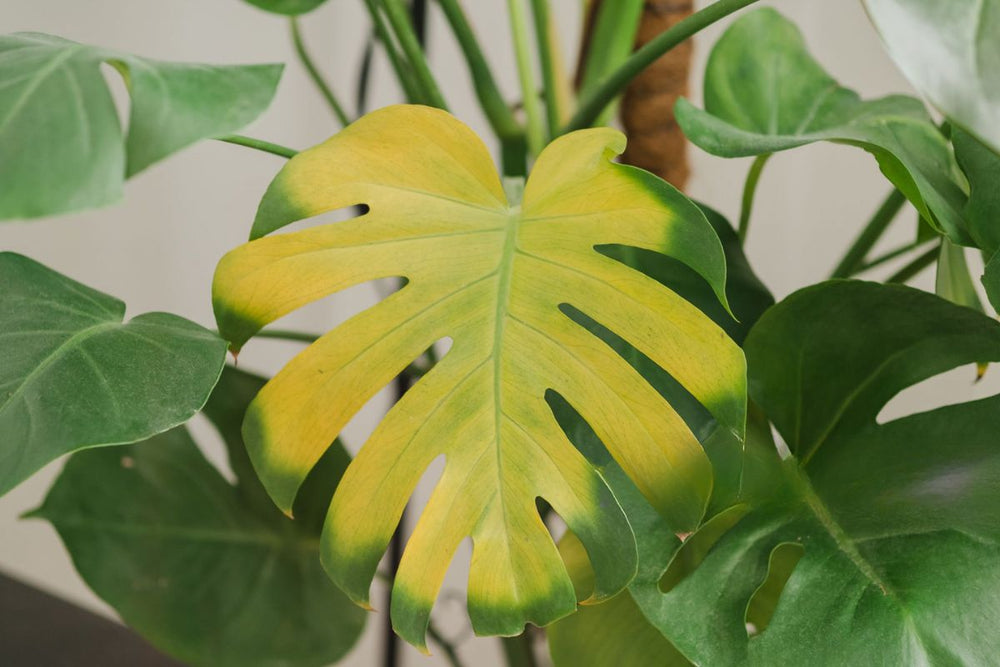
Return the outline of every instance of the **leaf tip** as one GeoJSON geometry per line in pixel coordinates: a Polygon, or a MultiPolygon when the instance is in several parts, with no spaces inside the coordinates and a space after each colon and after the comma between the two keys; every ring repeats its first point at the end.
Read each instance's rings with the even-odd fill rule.
{"type": "Polygon", "coordinates": [[[977,364],[977,368],[976,377],[973,383],[978,383],[982,380],[986,373],[989,367],[989,362],[981,362],[977,364]]]}
{"type": "Polygon", "coordinates": [[[18,520],[35,519],[47,519],[45,512],[45,506],[43,505],[33,509],[25,511],[18,516],[18,520]]]}

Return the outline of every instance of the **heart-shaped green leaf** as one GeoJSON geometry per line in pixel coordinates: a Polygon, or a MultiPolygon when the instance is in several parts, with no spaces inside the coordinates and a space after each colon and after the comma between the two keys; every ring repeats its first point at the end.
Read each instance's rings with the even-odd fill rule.
{"type": "Polygon", "coordinates": [[[223,368],[226,344],[217,335],[181,317],[164,313],[147,313],[122,323],[126,304],[63,276],[24,256],[0,252],[0,394],[0,496],[54,458],[82,448],[135,442],[187,421],[206,401],[223,368]]]}
{"type": "Polygon", "coordinates": [[[1000,0],[864,0],[868,13],[883,39],[891,56],[910,81],[939,109],[952,121],[978,137],[1000,153],[1000,63],[1000,0]]]}
{"type": "Polygon", "coordinates": [[[723,157],[739,157],[772,153],[824,140],[860,146],[874,156],[884,174],[906,195],[923,217],[958,243],[970,244],[961,213],[966,196],[953,178],[954,162],[944,136],[935,127],[919,100],[899,95],[863,102],[856,93],[839,85],[809,54],[799,29],[773,9],[761,8],[740,17],[725,33],[712,49],[705,75],[705,111],[700,110],[684,99],[678,100],[675,111],[678,122],[691,141],[708,152],[723,157]]]}
{"type": "MultiPolygon", "coordinates": [[[[360,634],[366,616],[329,581],[318,560],[320,523],[291,521],[274,507],[255,478],[240,438],[239,428],[245,408],[265,380],[227,368],[205,410],[226,441],[238,486],[231,485],[206,461],[185,429],[178,428],[131,446],[82,452],[71,458],[35,516],[49,520],[58,531],[84,581],[134,628],[159,648],[190,665],[211,667],[322,666],[335,662],[349,650],[360,634]]],[[[296,505],[304,515],[322,516],[334,488],[350,458],[336,444],[304,486],[296,505]]]]}
{"type": "Polygon", "coordinates": [[[33,32],[0,36],[0,81],[4,81],[0,101],[0,219],[39,217],[106,205],[120,200],[123,181],[161,159],[201,139],[228,134],[248,124],[264,111],[274,95],[282,65],[217,66],[160,62],[33,32]],[[113,66],[124,76],[132,100],[127,136],[124,140],[117,113],[101,71],[102,62],[113,66]]]}
{"type": "Polygon", "coordinates": [[[292,16],[304,14],[314,10],[327,1],[325,0],[245,0],[250,4],[259,8],[273,13],[292,16]]]}
{"type": "Polygon", "coordinates": [[[674,410],[627,362],[570,318],[567,305],[625,339],[672,375],[731,432],[742,433],[745,407],[743,359],[739,348],[696,308],[655,281],[598,251],[606,245],[629,245],[673,256],[701,274],[721,296],[726,267],[718,239],[698,208],[668,184],[641,170],[610,162],[624,147],[624,136],[611,129],[586,130],[559,138],[540,155],[519,203],[507,200],[485,146],[468,128],[441,110],[401,105],[371,113],[325,143],[293,158],[272,183],[261,205],[252,235],[259,237],[296,220],[361,203],[371,208],[363,217],[254,241],[222,258],[214,285],[215,316],[236,349],[262,326],[309,302],[361,282],[398,275],[409,281],[401,291],[338,327],[300,354],[264,388],[249,410],[244,432],[252,459],[273,499],[287,511],[298,486],[327,445],[364,403],[439,338],[451,337],[452,349],[390,411],[348,470],[332,502],[322,556],[329,573],[354,599],[367,604],[370,582],[407,499],[427,465],[443,454],[446,468],[407,546],[394,587],[392,613],[397,632],[422,647],[428,615],[454,550],[469,535],[474,543],[468,597],[473,626],[479,633],[518,634],[527,621],[541,626],[573,611],[577,603],[572,586],[534,502],[540,496],[550,503],[586,546],[596,573],[595,601],[618,593],[634,575],[635,553],[630,528],[602,478],[565,438],[545,401],[548,390],[559,393],[584,416],[653,505],[680,527],[698,524],[711,490],[711,467],[697,440],[674,410]]]}
{"type": "Polygon", "coordinates": [[[799,291],[764,315],[748,337],[745,348],[750,368],[751,396],[769,415],[794,455],[784,461],[785,484],[775,484],[773,500],[752,510],[717,542],[696,571],[662,597],[659,609],[643,608],[683,653],[700,664],[724,665],[927,664],[991,664],[1000,649],[994,623],[1000,612],[1000,458],[994,434],[1000,426],[1000,397],[944,407],[881,424],[875,418],[891,397],[916,382],[962,364],[1000,359],[1000,324],[976,312],[906,287],[837,281],[799,291]],[[750,639],[746,630],[748,606],[784,543],[805,547],[787,582],[766,630],[750,639]]]}

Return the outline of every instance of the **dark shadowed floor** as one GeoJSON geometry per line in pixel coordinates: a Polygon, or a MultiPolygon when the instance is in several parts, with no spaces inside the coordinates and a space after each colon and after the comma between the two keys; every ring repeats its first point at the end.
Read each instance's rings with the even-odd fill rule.
{"type": "Polygon", "coordinates": [[[127,628],[0,573],[0,666],[13,667],[183,667],[181,663],[163,655],[127,628]]]}

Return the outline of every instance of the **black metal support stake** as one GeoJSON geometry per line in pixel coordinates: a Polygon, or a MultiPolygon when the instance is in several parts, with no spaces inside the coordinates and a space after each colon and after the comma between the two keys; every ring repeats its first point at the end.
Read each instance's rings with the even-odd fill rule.
{"type": "MultiPolygon", "coordinates": [[[[384,667],[400,667],[400,641],[393,629],[389,612],[391,599],[391,586],[397,572],[402,556],[405,539],[406,525],[406,512],[405,507],[398,525],[390,543],[388,554],[390,581],[390,587],[387,592],[384,608],[385,612],[384,641],[385,650],[383,663],[384,667]]],[[[426,48],[427,0],[412,0],[410,7],[410,14],[419,43],[426,48]]],[[[410,380],[405,373],[397,377],[394,382],[395,393],[397,402],[409,388],[410,380]]]]}

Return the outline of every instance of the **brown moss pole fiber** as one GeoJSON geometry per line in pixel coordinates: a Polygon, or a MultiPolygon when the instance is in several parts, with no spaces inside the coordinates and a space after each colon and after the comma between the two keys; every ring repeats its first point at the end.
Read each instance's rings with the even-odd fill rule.
{"type": "MultiPolygon", "coordinates": [[[[674,117],[673,108],[677,98],[687,94],[693,47],[691,40],[687,40],[660,58],[642,72],[628,87],[623,97],[620,109],[621,122],[628,137],[628,146],[622,158],[623,162],[651,171],[680,189],[684,189],[689,173],[686,154],[686,140],[674,117]]],[[[693,0],[646,0],[636,40],[636,49],[693,13],[693,0]]]]}

